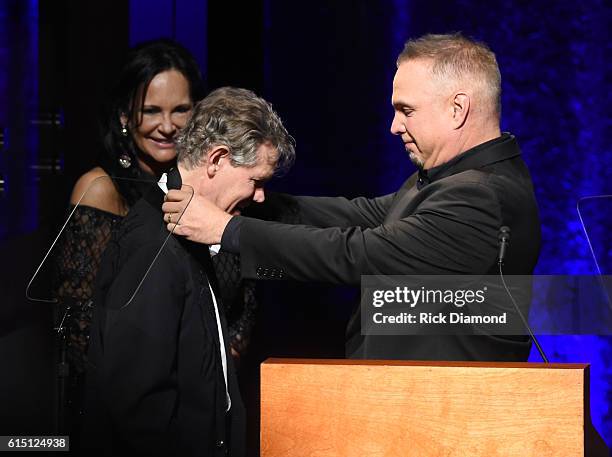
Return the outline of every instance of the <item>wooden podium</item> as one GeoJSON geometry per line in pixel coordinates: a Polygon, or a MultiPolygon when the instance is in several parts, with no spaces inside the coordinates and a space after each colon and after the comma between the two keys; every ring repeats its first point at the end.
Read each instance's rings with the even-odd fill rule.
{"type": "Polygon", "coordinates": [[[608,455],[584,450],[591,426],[588,398],[589,374],[588,364],[491,363],[479,362],[441,362],[269,359],[261,365],[261,457],[364,457],[385,456],[410,457],[441,456],[498,457],[505,456],[572,457],[588,455],[608,455]]]}

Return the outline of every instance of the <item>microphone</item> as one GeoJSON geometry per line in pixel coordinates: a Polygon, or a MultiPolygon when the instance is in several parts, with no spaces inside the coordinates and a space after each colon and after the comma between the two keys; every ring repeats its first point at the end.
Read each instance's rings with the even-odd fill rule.
{"type": "Polygon", "coordinates": [[[499,230],[498,237],[499,245],[498,260],[498,264],[503,264],[507,249],[509,245],[510,235],[510,228],[507,226],[502,226],[499,230]]]}
{"type": "Polygon", "coordinates": [[[499,273],[501,280],[506,292],[510,298],[513,304],[515,309],[522,321],[524,326],[527,330],[539,353],[544,362],[548,364],[549,362],[543,350],[525,318],[506,284],[503,274],[502,266],[506,251],[509,245],[510,235],[510,228],[506,226],[502,226],[499,230],[498,234],[499,246],[498,261],[499,273]]]}

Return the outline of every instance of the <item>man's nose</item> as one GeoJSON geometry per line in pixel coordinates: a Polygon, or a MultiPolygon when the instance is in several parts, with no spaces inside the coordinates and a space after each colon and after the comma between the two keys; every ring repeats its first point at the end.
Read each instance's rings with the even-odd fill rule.
{"type": "Polygon", "coordinates": [[[400,135],[406,132],[405,127],[403,123],[401,122],[400,117],[396,112],[391,123],[390,132],[394,135],[400,135]]]}
{"type": "Polygon", "coordinates": [[[258,203],[263,203],[265,200],[265,193],[264,188],[257,188],[255,191],[253,198],[253,202],[254,201],[258,203]]]}

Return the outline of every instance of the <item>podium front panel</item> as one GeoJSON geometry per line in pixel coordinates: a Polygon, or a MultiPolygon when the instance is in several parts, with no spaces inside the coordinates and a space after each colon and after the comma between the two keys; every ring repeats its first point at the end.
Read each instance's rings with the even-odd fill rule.
{"type": "Polygon", "coordinates": [[[270,359],[261,365],[261,455],[267,457],[338,457],[395,456],[399,457],[452,456],[488,457],[505,456],[573,457],[584,455],[584,439],[585,423],[590,423],[585,397],[588,380],[588,365],[574,364],[488,363],[270,359]]]}

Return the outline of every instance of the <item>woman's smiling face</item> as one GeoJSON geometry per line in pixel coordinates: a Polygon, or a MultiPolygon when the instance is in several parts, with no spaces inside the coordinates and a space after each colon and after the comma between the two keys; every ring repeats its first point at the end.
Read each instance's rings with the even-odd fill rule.
{"type": "Polygon", "coordinates": [[[169,70],[157,74],[151,81],[146,92],[141,110],[135,113],[133,123],[130,127],[134,142],[139,150],[137,159],[141,168],[145,171],[152,174],[159,174],[159,170],[167,169],[174,161],[177,155],[174,142],[176,133],[185,126],[193,106],[193,102],[190,97],[190,84],[183,74],[176,70],[169,70]]]}

